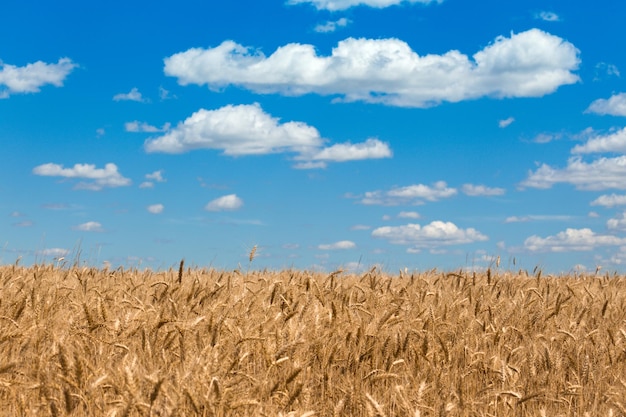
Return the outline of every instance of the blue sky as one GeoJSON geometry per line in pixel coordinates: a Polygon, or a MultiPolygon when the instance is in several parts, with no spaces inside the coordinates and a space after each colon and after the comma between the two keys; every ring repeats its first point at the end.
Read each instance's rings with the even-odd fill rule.
{"type": "Polygon", "coordinates": [[[87,263],[168,268],[184,257],[189,265],[225,268],[248,267],[247,253],[258,244],[255,268],[362,269],[377,265],[384,270],[486,268],[498,262],[502,268],[556,271],[626,270],[626,114],[624,2],[602,0],[592,3],[580,1],[320,0],[129,2],[101,2],[5,0],[0,5],[0,143],[0,238],[2,262],[53,262],[59,256],[87,263]]]}

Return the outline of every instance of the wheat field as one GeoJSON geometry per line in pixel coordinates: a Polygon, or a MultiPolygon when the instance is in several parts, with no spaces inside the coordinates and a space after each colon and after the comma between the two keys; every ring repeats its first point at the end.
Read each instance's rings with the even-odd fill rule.
{"type": "Polygon", "coordinates": [[[75,267],[7,265],[0,268],[0,416],[328,416],[626,416],[626,279],[619,276],[568,275],[556,276],[489,270],[483,273],[430,271],[390,276],[375,269],[359,274],[295,271],[226,271],[184,267],[181,261],[180,268],[161,271],[75,267]]]}

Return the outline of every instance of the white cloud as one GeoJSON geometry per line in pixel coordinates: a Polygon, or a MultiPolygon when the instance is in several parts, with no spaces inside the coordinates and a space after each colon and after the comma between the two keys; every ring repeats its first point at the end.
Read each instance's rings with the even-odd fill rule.
{"type": "Polygon", "coordinates": [[[24,221],[13,223],[13,226],[18,227],[32,227],[34,224],[35,223],[29,220],[24,220],[24,221]]]}
{"type": "Polygon", "coordinates": [[[418,219],[421,217],[419,213],[412,211],[403,211],[399,213],[397,217],[400,218],[418,219]]]}
{"type": "Polygon", "coordinates": [[[371,228],[371,226],[359,224],[358,224],[351,227],[350,230],[357,231],[366,230],[370,230],[371,228]]]}
{"type": "Polygon", "coordinates": [[[455,245],[488,240],[487,236],[482,234],[473,228],[461,229],[451,222],[434,221],[424,226],[411,223],[406,225],[398,226],[390,226],[380,227],[372,231],[372,236],[376,238],[381,238],[389,240],[391,244],[410,245],[415,249],[449,245],[455,245]]]}
{"type": "Polygon", "coordinates": [[[505,223],[510,223],[527,222],[531,220],[529,216],[521,216],[523,217],[517,216],[510,216],[505,219],[505,223]]]}
{"type": "Polygon", "coordinates": [[[154,205],[150,205],[147,207],[147,211],[153,214],[158,214],[162,213],[164,209],[164,205],[162,204],[152,204],[154,205]]]}
{"type": "Polygon", "coordinates": [[[226,195],[213,200],[205,206],[205,210],[210,211],[232,211],[237,210],[243,206],[243,200],[235,194],[229,194],[231,195],[226,195]]]}
{"type": "Polygon", "coordinates": [[[593,218],[599,218],[600,216],[597,212],[593,211],[591,211],[588,213],[588,217],[593,218]]]}
{"type": "Polygon", "coordinates": [[[559,16],[556,13],[548,11],[541,11],[535,15],[535,18],[538,19],[551,22],[556,22],[561,20],[559,16]]]}
{"type": "Polygon", "coordinates": [[[292,122],[280,123],[280,120],[263,111],[259,103],[249,105],[230,105],[214,110],[201,109],[162,136],[146,140],[145,146],[146,152],[182,153],[197,149],[215,149],[222,150],[224,155],[235,156],[289,152],[298,154],[295,158],[298,162],[294,167],[301,169],[324,168],[327,162],[338,162],[391,157],[392,153],[388,144],[377,139],[371,138],[362,143],[344,143],[323,147],[325,141],[316,129],[302,122],[292,122]]]}
{"type": "Polygon", "coordinates": [[[515,118],[513,117],[508,117],[508,118],[501,120],[499,120],[498,124],[500,128],[505,128],[507,127],[515,121],[515,118]]]}
{"type": "Polygon", "coordinates": [[[304,153],[318,148],[324,143],[318,131],[302,122],[295,122],[279,123],[279,119],[273,117],[262,110],[259,104],[249,105],[230,105],[214,110],[201,109],[161,137],[150,139],[145,143],[146,152],[182,153],[197,149],[221,149],[225,155],[233,156],[274,153],[286,151],[304,153]]]}
{"type": "Polygon", "coordinates": [[[328,244],[320,244],[317,249],[324,250],[341,250],[352,249],[356,247],[356,244],[351,241],[346,240],[328,244]]]}
{"type": "Polygon", "coordinates": [[[313,29],[319,33],[325,33],[334,32],[338,28],[342,27],[346,27],[351,21],[346,18],[341,18],[335,21],[328,21],[323,24],[319,24],[313,29]]]}
{"type": "Polygon", "coordinates": [[[618,230],[622,231],[626,230],[626,212],[622,213],[616,217],[608,220],[607,223],[607,228],[610,230],[618,230]]]}
{"type": "Polygon", "coordinates": [[[571,221],[574,217],[570,215],[528,215],[526,216],[510,216],[505,219],[505,223],[513,223],[535,221],[547,221],[551,222],[558,221],[571,221]]]}
{"type": "Polygon", "coordinates": [[[75,164],[73,168],[65,168],[61,165],[52,163],[47,163],[33,168],[34,175],[73,178],[78,178],[92,180],[88,182],[80,182],[74,187],[77,189],[84,189],[96,191],[106,187],[116,187],[127,186],[131,184],[131,180],[122,176],[118,171],[118,167],[112,163],[107,163],[104,168],[97,168],[92,164],[75,164]]]}
{"type": "Polygon", "coordinates": [[[315,161],[317,162],[309,161],[305,161],[307,162],[302,162],[294,164],[292,168],[305,170],[312,169],[322,169],[327,167],[327,163],[322,161],[315,161]]]}
{"type": "Polygon", "coordinates": [[[551,142],[555,140],[559,140],[564,136],[560,133],[540,133],[531,141],[535,143],[543,144],[551,142]]]}
{"type": "Polygon", "coordinates": [[[594,113],[602,115],[626,116],[626,93],[621,93],[613,95],[608,99],[598,99],[592,102],[590,106],[586,109],[585,113],[594,113]]]}
{"type": "Polygon", "coordinates": [[[177,98],[175,95],[171,94],[171,92],[161,86],[159,88],[159,96],[161,100],[175,99],[177,98]]]}
{"type": "Polygon", "coordinates": [[[501,188],[495,188],[489,187],[482,185],[464,184],[461,189],[463,193],[469,196],[499,196],[505,194],[505,189],[501,188]]]}
{"type": "Polygon", "coordinates": [[[599,62],[595,67],[595,75],[593,81],[599,81],[607,77],[615,76],[620,78],[620,72],[617,66],[613,64],[611,64],[604,62],[599,62]]]}
{"type": "Polygon", "coordinates": [[[359,160],[372,159],[391,158],[393,154],[388,144],[374,138],[368,138],[365,142],[353,144],[348,142],[333,145],[325,148],[317,152],[311,156],[305,156],[314,161],[326,161],[341,162],[359,160]]]}
{"type": "Polygon", "coordinates": [[[122,93],[116,94],[113,98],[114,101],[127,101],[146,102],[147,100],[143,98],[142,94],[141,94],[138,89],[139,88],[133,87],[129,93],[122,93]]]}
{"type": "Polygon", "coordinates": [[[215,90],[234,84],[258,93],[278,93],[291,96],[313,93],[338,96],[345,101],[359,101],[409,107],[429,107],[445,101],[455,102],[483,97],[539,97],[553,92],[560,86],[579,82],[579,77],[572,72],[579,66],[578,50],[573,44],[536,28],[506,37],[500,37],[470,58],[454,49],[442,55],[431,54],[420,56],[406,43],[398,39],[359,39],[349,38],[340,42],[330,56],[318,56],[313,45],[292,43],[281,47],[268,57],[258,50],[245,47],[232,41],[226,41],[214,48],[194,48],[165,58],[165,75],[176,77],[181,85],[193,84],[206,85],[215,90]]]}
{"type": "Polygon", "coordinates": [[[146,173],[145,178],[151,180],[158,182],[163,182],[167,181],[163,178],[163,170],[158,170],[151,173],[147,174],[146,173]]]}
{"type": "Polygon", "coordinates": [[[37,252],[37,255],[57,257],[57,258],[67,256],[70,252],[69,250],[61,248],[47,248],[49,249],[44,249],[37,252]]]}
{"type": "Polygon", "coordinates": [[[153,188],[154,186],[154,182],[152,181],[161,182],[165,182],[166,180],[162,177],[163,170],[159,170],[149,174],[144,175],[146,179],[151,180],[142,182],[139,186],[141,188],[153,188]]]}
{"type": "Polygon", "coordinates": [[[412,185],[398,188],[394,188],[388,191],[378,191],[366,192],[361,199],[361,203],[367,205],[385,205],[414,204],[423,204],[424,200],[432,202],[451,197],[457,194],[457,190],[453,188],[448,187],[446,182],[442,181],[438,181],[431,186],[420,184],[412,185]]]}
{"type": "Polygon", "coordinates": [[[148,124],[144,122],[134,121],[125,123],[125,130],[128,132],[145,132],[152,133],[161,132],[165,132],[169,130],[171,126],[170,123],[166,123],[160,128],[148,124]]]}
{"type": "Polygon", "coordinates": [[[610,195],[602,195],[590,203],[590,205],[595,206],[602,206],[610,208],[617,206],[626,205],[626,195],[618,195],[614,193],[610,195]]]}
{"type": "Polygon", "coordinates": [[[315,6],[319,10],[327,10],[332,11],[345,10],[352,7],[361,6],[366,6],[376,8],[384,8],[395,5],[398,5],[402,3],[420,3],[424,4],[437,3],[442,3],[444,0],[288,0],[287,3],[292,5],[305,3],[309,3],[315,6]]]}
{"type": "Polygon", "coordinates": [[[528,178],[519,184],[524,187],[547,189],[558,183],[566,183],[574,185],[578,190],[589,190],[594,191],[606,189],[626,189],[626,155],[613,158],[601,158],[589,163],[585,162],[579,157],[573,157],[568,160],[567,168],[561,169],[555,169],[546,164],[542,164],[535,172],[529,172],[528,178]]]}
{"type": "Polygon", "coordinates": [[[567,228],[565,231],[560,232],[556,235],[544,238],[534,235],[526,239],[524,243],[524,247],[531,252],[557,252],[580,251],[590,251],[599,246],[613,246],[626,245],[626,238],[621,238],[610,235],[598,235],[588,228],[578,229],[567,228]]]}
{"type": "Polygon", "coordinates": [[[6,64],[0,61],[0,99],[7,98],[12,94],[21,93],[34,93],[39,92],[42,86],[49,84],[59,87],[63,86],[63,82],[72,70],[78,66],[68,58],[60,58],[56,64],[50,64],[40,61],[28,64],[22,67],[6,64]]]}
{"type": "Polygon", "coordinates": [[[597,136],[590,138],[585,144],[576,146],[570,151],[574,154],[603,153],[611,152],[622,153],[626,153],[626,128],[607,135],[601,136],[597,136]]]}
{"type": "Polygon", "coordinates": [[[74,230],[89,232],[101,232],[104,230],[99,222],[91,221],[84,223],[73,227],[73,231],[74,230]]]}

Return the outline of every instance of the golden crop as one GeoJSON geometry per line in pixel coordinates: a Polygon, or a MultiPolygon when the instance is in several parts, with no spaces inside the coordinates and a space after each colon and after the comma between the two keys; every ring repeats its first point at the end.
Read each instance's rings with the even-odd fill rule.
{"type": "Polygon", "coordinates": [[[392,277],[374,269],[361,275],[325,274],[291,270],[242,272],[183,268],[161,272],[117,269],[61,268],[50,265],[0,267],[0,416],[325,416],[626,416],[626,279],[615,276],[585,276],[533,277],[523,272],[449,273],[434,271],[392,277]]]}

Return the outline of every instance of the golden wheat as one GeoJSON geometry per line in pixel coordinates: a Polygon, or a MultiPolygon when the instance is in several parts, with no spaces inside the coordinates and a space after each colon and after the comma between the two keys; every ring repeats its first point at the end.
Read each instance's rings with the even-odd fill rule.
{"type": "MultiPolygon", "coordinates": [[[[291,270],[234,272],[186,268],[181,260],[178,270],[159,271],[124,269],[61,268],[50,265],[0,267],[0,416],[270,416],[483,416],[557,415],[624,416],[626,361],[626,279],[616,276],[545,276],[488,270],[485,274],[429,272],[388,276],[375,268],[359,276],[337,271],[327,274],[291,270]]],[[[251,263],[256,251],[254,247],[249,256],[251,263]]]]}

